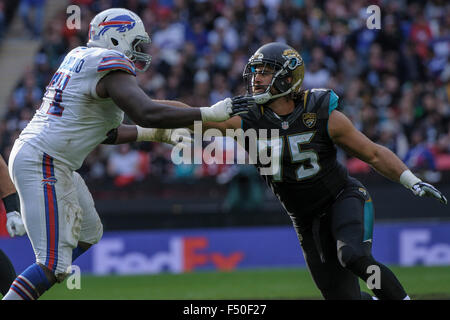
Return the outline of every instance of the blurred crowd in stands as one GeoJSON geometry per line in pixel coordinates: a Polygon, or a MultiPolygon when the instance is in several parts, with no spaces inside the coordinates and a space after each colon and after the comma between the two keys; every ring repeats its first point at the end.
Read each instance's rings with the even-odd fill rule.
{"type": "MultiPolygon", "coordinates": [[[[303,88],[330,87],[339,95],[344,112],[362,132],[374,141],[388,147],[404,160],[413,171],[429,173],[428,180],[439,180],[439,171],[450,170],[450,4],[447,0],[418,1],[394,0],[390,1],[342,0],[319,1],[303,0],[163,0],[159,1],[123,0],[74,0],[69,3],[81,6],[81,30],[68,30],[65,25],[68,15],[64,9],[42,31],[34,29],[31,22],[25,22],[31,36],[41,37],[42,46],[35,59],[8,100],[6,113],[0,124],[0,150],[7,159],[13,141],[31,118],[53,73],[69,50],[86,43],[89,21],[99,12],[110,7],[123,7],[139,13],[152,39],[150,50],[152,61],[148,71],[138,75],[138,81],[148,95],[156,99],[176,99],[194,106],[208,106],[226,97],[243,94],[242,72],[249,57],[262,44],[273,41],[283,41],[297,49],[304,59],[306,70],[303,88]],[[366,10],[371,3],[381,6],[381,29],[367,29],[366,22],[369,15],[366,10]]],[[[171,146],[154,143],[142,143],[126,146],[99,146],[88,158],[80,171],[87,180],[114,179],[115,186],[124,186],[147,177],[159,177],[166,181],[186,181],[215,176],[219,182],[226,183],[236,176],[245,183],[258,183],[249,178],[257,172],[244,166],[240,170],[231,165],[174,165],[170,158],[171,146]]],[[[367,165],[340,153],[340,160],[346,163],[351,173],[369,171],[367,165]]],[[[0,0],[0,25],[2,22],[2,1],[0,0]]],[[[45,2],[26,0],[24,2],[45,2]]]]}

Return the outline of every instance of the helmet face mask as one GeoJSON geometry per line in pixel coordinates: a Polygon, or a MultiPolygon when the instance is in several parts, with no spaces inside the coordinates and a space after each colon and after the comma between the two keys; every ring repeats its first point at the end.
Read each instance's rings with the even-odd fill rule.
{"type": "Polygon", "coordinates": [[[247,92],[251,95],[259,95],[267,93],[274,94],[278,94],[285,90],[280,91],[274,86],[275,80],[281,78],[280,72],[281,68],[280,67],[268,62],[258,63],[260,62],[256,62],[251,64],[249,63],[246,68],[244,72],[244,77],[247,83],[247,92]],[[256,77],[259,75],[265,76],[268,75],[272,75],[271,79],[266,84],[262,84],[256,81],[256,77]]]}
{"type": "Polygon", "coordinates": [[[252,96],[255,100],[257,104],[264,104],[273,99],[293,93],[299,93],[304,75],[304,66],[302,58],[298,52],[286,44],[276,42],[267,44],[258,49],[250,59],[245,68],[243,76],[247,86],[247,94],[252,96]],[[260,92],[263,86],[255,83],[255,78],[257,74],[263,73],[267,74],[268,70],[273,74],[271,82],[265,86],[264,92],[260,92]]]}
{"type": "Polygon", "coordinates": [[[146,38],[138,35],[135,39],[132,44],[132,48],[131,53],[132,57],[130,58],[136,65],[136,69],[140,71],[146,71],[148,68],[150,64],[151,60],[151,56],[145,52],[148,52],[148,48],[151,42],[150,38],[146,38]],[[141,65],[143,65],[139,68],[137,67],[141,65]]]}
{"type": "Polygon", "coordinates": [[[146,51],[145,44],[150,44],[151,40],[145,29],[142,21],[136,14],[129,10],[120,8],[113,8],[101,12],[92,19],[89,29],[89,40],[87,44],[88,47],[97,47],[116,50],[122,53],[135,63],[137,63],[136,70],[142,72],[147,70],[151,61],[151,57],[146,51]],[[139,68],[140,64],[143,67],[139,68]]]}

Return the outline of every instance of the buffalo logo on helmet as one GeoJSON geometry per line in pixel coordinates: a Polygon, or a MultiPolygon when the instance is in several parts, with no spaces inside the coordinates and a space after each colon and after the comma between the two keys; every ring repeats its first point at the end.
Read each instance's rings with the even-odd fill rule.
{"type": "Polygon", "coordinates": [[[303,122],[308,128],[312,128],[316,123],[316,119],[317,119],[316,113],[304,113],[302,116],[303,122]]]}
{"type": "Polygon", "coordinates": [[[128,31],[134,28],[136,24],[136,22],[134,19],[127,15],[120,15],[108,21],[104,21],[99,24],[99,26],[103,27],[99,33],[99,35],[101,35],[111,28],[115,28],[118,32],[122,33],[123,32],[128,31]]]}

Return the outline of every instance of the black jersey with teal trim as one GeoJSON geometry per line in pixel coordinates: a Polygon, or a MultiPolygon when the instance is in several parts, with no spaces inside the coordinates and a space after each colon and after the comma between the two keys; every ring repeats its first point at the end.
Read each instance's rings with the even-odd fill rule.
{"type": "MultiPolygon", "coordinates": [[[[302,96],[295,101],[295,109],[289,116],[279,117],[269,108],[256,105],[246,114],[241,115],[243,131],[254,128],[257,132],[259,151],[265,145],[269,145],[270,151],[279,154],[281,162],[281,170],[274,170],[271,174],[262,176],[291,216],[299,218],[311,218],[322,213],[331,205],[348,181],[349,177],[347,170],[336,159],[337,150],[328,133],[328,118],[332,111],[340,108],[338,96],[331,90],[325,89],[313,89],[304,92],[302,96]],[[269,142],[265,142],[259,129],[279,129],[279,138],[273,138],[268,130],[269,142]],[[281,148],[270,148],[273,144],[273,140],[277,140],[281,148]]],[[[261,169],[266,168],[260,161],[256,164],[261,174],[261,169]]],[[[250,143],[245,144],[247,151],[250,143]]]]}

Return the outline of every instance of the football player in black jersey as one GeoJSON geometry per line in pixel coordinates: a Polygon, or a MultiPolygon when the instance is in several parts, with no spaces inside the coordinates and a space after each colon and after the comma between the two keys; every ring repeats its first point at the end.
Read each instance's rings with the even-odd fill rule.
{"type": "MultiPolygon", "coordinates": [[[[351,122],[340,110],[340,99],[332,90],[326,89],[301,90],[304,73],[304,64],[299,52],[284,43],[269,43],[259,48],[249,60],[244,72],[248,92],[246,96],[231,99],[234,107],[248,106],[248,112],[219,123],[203,123],[203,129],[218,128],[226,135],[226,129],[255,129],[259,135],[259,129],[266,129],[268,137],[263,144],[272,150],[272,158],[278,155],[281,165],[279,170],[263,176],[291,218],[301,244],[305,259],[313,279],[325,299],[362,299],[358,277],[367,282],[375,270],[379,270],[380,284],[371,289],[378,299],[410,299],[394,274],[387,267],[375,260],[371,253],[374,212],[370,194],[358,180],[349,176],[346,168],[336,160],[336,145],[369,164],[381,174],[390,179],[399,182],[419,196],[432,196],[446,205],[447,200],[435,187],[418,179],[395,154],[385,147],[374,143],[354,127],[351,122]],[[278,129],[279,135],[271,138],[269,129],[278,129]]],[[[163,141],[150,129],[120,126],[108,140],[110,144],[134,141],[163,141]]],[[[188,107],[179,102],[163,102],[181,107],[188,107]]],[[[260,163],[256,163],[261,170],[264,166],[260,163]]]]}
{"type": "Polygon", "coordinates": [[[227,128],[258,129],[279,129],[278,145],[282,146],[272,152],[279,152],[282,170],[263,176],[290,216],[301,244],[305,259],[314,281],[325,299],[361,299],[358,277],[366,281],[371,277],[375,265],[381,274],[379,287],[371,289],[378,299],[409,299],[398,279],[388,268],[376,260],[371,254],[374,211],[371,197],[366,188],[357,180],[349,176],[347,170],[336,159],[336,144],[352,155],[366,162],[385,177],[401,183],[419,196],[431,196],[446,204],[447,200],[436,188],[414,176],[402,161],[390,150],[371,141],[353,126],[351,122],[340,110],[340,99],[332,90],[326,89],[301,90],[304,73],[304,64],[299,52],[284,43],[269,43],[259,48],[249,60],[244,72],[244,77],[247,83],[249,112],[232,118],[222,123],[212,124],[208,127],[220,128],[224,133],[227,128]]]}

